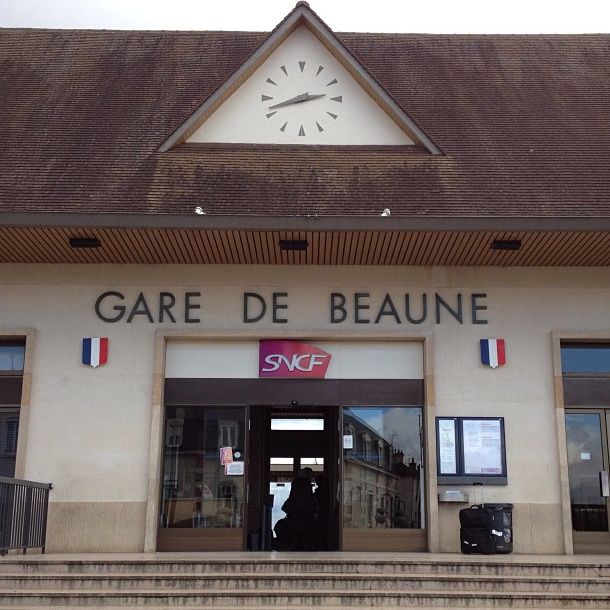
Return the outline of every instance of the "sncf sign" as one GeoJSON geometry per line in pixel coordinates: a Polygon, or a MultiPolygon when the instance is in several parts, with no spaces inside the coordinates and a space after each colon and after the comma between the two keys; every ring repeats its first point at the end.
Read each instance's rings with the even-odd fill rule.
{"type": "Polygon", "coordinates": [[[325,377],[331,357],[330,354],[312,345],[296,341],[282,340],[261,340],[259,346],[259,377],[284,378],[314,378],[321,379],[325,377]]]}

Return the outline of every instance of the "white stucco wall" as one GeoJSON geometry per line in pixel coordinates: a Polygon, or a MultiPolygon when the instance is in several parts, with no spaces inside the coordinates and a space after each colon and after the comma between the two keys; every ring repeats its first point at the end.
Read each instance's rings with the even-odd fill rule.
{"type": "Polygon", "coordinates": [[[1,265],[0,270],[0,327],[5,329],[30,327],[36,329],[30,418],[25,477],[29,479],[54,482],[53,502],[146,502],[147,489],[155,330],[159,328],[261,332],[289,330],[312,336],[329,332],[337,336],[348,330],[367,335],[385,333],[394,338],[425,330],[433,333],[436,415],[460,416],[479,415],[505,416],[509,486],[484,488],[484,501],[559,504],[560,494],[554,406],[551,331],[610,331],[610,269],[593,269],[302,268],[289,267],[113,266],[1,265]],[[388,291],[399,305],[403,294],[439,293],[452,304],[458,291],[464,298],[464,324],[459,324],[444,312],[442,324],[434,323],[432,302],[427,321],[419,326],[395,323],[388,315],[378,324],[354,324],[351,318],[340,324],[329,323],[329,292],[370,292],[369,302],[378,306],[388,291]],[[119,290],[131,305],[140,291],[155,304],[160,290],[172,291],[180,301],[185,290],[202,292],[199,324],[150,323],[141,315],[131,322],[104,323],[94,313],[94,301],[104,290],[119,290]],[[288,292],[287,324],[272,324],[269,314],[259,323],[242,323],[242,295],[245,290],[268,296],[274,291],[288,292]],[[95,369],[81,364],[81,338],[89,336],[107,336],[110,340],[109,364],[95,369]],[[479,338],[503,337],[506,341],[507,365],[494,370],[479,364],[479,338]],[[490,321],[485,325],[471,325],[469,301],[471,292],[488,294],[480,317],[490,321]]]}

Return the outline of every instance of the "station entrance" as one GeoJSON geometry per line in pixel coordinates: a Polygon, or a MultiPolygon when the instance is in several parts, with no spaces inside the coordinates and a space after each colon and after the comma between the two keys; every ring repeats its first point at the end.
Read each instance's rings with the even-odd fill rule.
{"type": "Polygon", "coordinates": [[[561,341],[561,355],[565,425],[573,546],[575,554],[610,554],[610,345],[604,342],[561,341]]]}
{"type": "Polygon", "coordinates": [[[250,415],[251,435],[260,441],[251,443],[249,484],[251,497],[248,504],[249,546],[250,550],[309,551],[339,550],[339,532],[340,467],[338,407],[297,408],[261,407],[253,408],[250,415]]]}
{"type": "Polygon", "coordinates": [[[157,551],[427,551],[424,439],[424,387],[421,369],[421,346],[412,344],[350,343],[321,344],[324,349],[335,354],[335,370],[326,378],[255,378],[252,365],[259,355],[257,342],[179,343],[168,350],[164,388],[163,456],[161,463],[157,551]]]}

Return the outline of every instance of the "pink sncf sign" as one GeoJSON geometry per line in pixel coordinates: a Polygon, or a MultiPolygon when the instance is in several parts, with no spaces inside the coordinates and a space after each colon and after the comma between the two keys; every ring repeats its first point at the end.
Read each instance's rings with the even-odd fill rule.
{"type": "Polygon", "coordinates": [[[261,340],[259,346],[259,378],[309,378],[324,379],[331,359],[330,354],[310,344],[288,340],[261,340]]]}

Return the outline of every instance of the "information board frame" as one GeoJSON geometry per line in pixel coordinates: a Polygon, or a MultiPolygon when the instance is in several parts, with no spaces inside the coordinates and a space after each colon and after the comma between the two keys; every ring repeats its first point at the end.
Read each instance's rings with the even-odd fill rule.
{"type": "Polygon", "coordinates": [[[436,417],[435,425],[436,433],[437,484],[508,485],[508,479],[506,458],[505,427],[503,417],[436,417]],[[469,458],[464,440],[464,422],[475,423],[480,422],[482,429],[485,422],[499,422],[499,455],[495,456],[496,462],[500,464],[499,472],[484,472],[474,473],[465,471],[469,458]],[[453,438],[450,437],[453,430],[453,438]]]}

